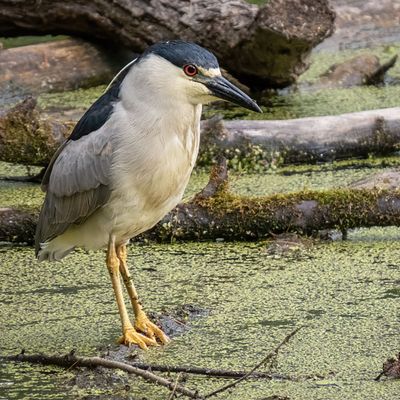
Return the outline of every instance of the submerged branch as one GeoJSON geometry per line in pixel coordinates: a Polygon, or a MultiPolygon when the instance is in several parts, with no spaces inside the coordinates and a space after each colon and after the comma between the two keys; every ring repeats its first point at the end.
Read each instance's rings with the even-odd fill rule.
{"type": "Polygon", "coordinates": [[[399,379],[400,377],[400,353],[398,353],[397,357],[392,357],[386,360],[383,365],[382,372],[373,380],[378,381],[384,376],[391,378],[394,378],[399,379]]]}
{"type": "Polygon", "coordinates": [[[26,362],[45,365],[54,365],[67,368],[87,367],[89,368],[102,367],[110,369],[117,369],[139,376],[145,380],[167,388],[171,391],[181,394],[193,399],[201,399],[197,392],[190,390],[167,379],[156,375],[149,371],[144,370],[123,362],[111,360],[99,357],[84,357],[76,356],[73,352],[69,354],[61,356],[55,355],[35,354],[31,355],[21,354],[14,356],[4,356],[0,357],[0,360],[9,361],[26,362]]]}
{"type": "Polygon", "coordinates": [[[212,397],[236,386],[245,379],[254,378],[265,378],[272,379],[273,375],[268,373],[256,372],[261,366],[271,361],[277,356],[279,351],[301,328],[297,328],[286,336],[283,340],[274,350],[269,353],[248,372],[224,370],[216,370],[191,367],[178,367],[160,366],[138,363],[133,364],[99,357],[82,357],[75,355],[74,351],[65,355],[55,355],[37,354],[27,355],[24,351],[17,355],[13,356],[0,356],[0,361],[26,362],[34,364],[49,365],[54,365],[70,369],[71,368],[85,367],[90,368],[102,367],[109,369],[117,369],[139,376],[144,379],[155,384],[168,388],[171,392],[170,396],[171,400],[176,392],[190,398],[199,400],[212,397]],[[205,395],[200,395],[198,391],[190,390],[183,386],[179,385],[179,377],[174,381],[169,380],[154,374],[149,369],[159,369],[161,372],[177,372],[180,374],[184,372],[216,377],[237,377],[238,379],[215,390],[205,395]]]}

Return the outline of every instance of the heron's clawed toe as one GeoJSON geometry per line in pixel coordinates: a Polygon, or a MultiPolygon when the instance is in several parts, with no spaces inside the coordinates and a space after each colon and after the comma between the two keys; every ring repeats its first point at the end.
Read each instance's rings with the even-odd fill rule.
{"type": "Polygon", "coordinates": [[[166,334],[156,325],[152,322],[149,319],[145,313],[141,312],[137,317],[135,323],[135,328],[139,331],[143,333],[148,338],[154,340],[158,339],[162,344],[167,344],[170,340],[166,334]]]}
{"type": "Polygon", "coordinates": [[[138,332],[135,328],[131,327],[126,329],[125,329],[122,336],[118,339],[118,344],[123,344],[129,346],[133,344],[138,345],[141,349],[146,350],[148,349],[148,346],[158,346],[158,345],[157,341],[153,338],[147,337],[138,332]]]}

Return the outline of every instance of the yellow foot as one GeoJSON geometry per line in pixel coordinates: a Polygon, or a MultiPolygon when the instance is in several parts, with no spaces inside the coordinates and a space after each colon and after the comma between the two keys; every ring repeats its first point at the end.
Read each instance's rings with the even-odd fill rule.
{"type": "Polygon", "coordinates": [[[149,345],[150,346],[156,346],[158,345],[155,339],[153,338],[147,337],[136,331],[136,329],[132,327],[125,329],[123,333],[123,336],[118,339],[118,343],[123,344],[129,346],[132,344],[136,344],[137,345],[142,349],[147,350],[149,345]]]}
{"type": "Polygon", "coordinates": [[[146,314],[142,311],[136,318],[135,325],[135,329],[141,332],[149,338],[153,340],[157,339],[163,344],[167,344],[170,340],[160,328],[156,325],[150,321],[146,314]]]}

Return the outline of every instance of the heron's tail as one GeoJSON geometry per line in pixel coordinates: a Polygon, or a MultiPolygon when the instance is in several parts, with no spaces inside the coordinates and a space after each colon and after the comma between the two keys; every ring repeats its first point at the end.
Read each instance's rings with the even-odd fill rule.
{"type": "Polygon", "coordinates": [[[40,243],[39,247],[36,251],[36,256],[39,262],[46,261],[59,261],[75,249],[75,246],[68,240],[68,235],[65,234],[43,243],[40,243]]]}

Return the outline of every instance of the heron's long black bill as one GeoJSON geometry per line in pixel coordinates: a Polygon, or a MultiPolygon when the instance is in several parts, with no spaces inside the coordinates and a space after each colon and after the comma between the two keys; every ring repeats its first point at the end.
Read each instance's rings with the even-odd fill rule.
{"type": "Polygon", "coordinates": [[[241,106],[250,110],[258,112],[262,113],[262,111],[255,101],[234,85],[226,79],[221,76],[208,79],[203,83],[207,86],[214,96],[241,106]]]}

